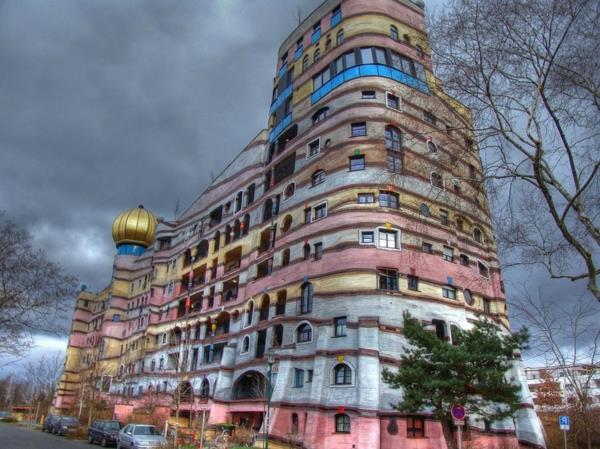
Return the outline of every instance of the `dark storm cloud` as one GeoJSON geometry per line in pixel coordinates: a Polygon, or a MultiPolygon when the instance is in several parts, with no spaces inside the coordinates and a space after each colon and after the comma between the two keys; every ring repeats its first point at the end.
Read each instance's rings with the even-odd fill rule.
{"type": "MultiPolygon", "coordinates": [[[[183,209],[207,186],[211,172],[216,174],[265,126],[278,45],[294,27],[297,1],[52,1],[10,1],[0,2],[0,210],[31,231],[37,244],[47,249],[50,255],[97,290],[107,283],[114,251],[110,235],[111,220],[122,210],[142,203],[161,216],[172,218],[177,199],[183,209]]],[[[322,1],[301,1],[304,15],[322,1]]]]}

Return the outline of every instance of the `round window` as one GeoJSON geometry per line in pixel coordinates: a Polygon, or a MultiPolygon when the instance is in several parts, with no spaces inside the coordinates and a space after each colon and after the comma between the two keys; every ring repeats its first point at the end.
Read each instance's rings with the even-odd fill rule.
{"type": "Polygon", "coordinates": [[[438,150],[437,146],[432,140],[428,140],[427,142],[427,146],[430,152],[436,153],[438,150]]]}
{"type": "Polygon", "coordinates": [[[469,289],[465,289],[463,292],[465,300],[465,302],[469,305],[473,305],[474,303],[474,299],[472,293],[469,289]]]}

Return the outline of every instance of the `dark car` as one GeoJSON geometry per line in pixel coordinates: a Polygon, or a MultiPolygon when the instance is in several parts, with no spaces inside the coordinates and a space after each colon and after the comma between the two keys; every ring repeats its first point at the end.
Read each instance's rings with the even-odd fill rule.
{"type": "Polygon", "coordinates": [[[50,432],[60,435],[65,435],[76,430],[80,425],[78,419],[72,416],[60,416],[59,420],[54,423],[52,427],[52,431],[50,432]]]}
{"type": "Polygon", "coordinates": [[[108,445],[116,445],[118,433],[121,428],[121,424],[117,421],[111,420],[96,420],[92,424],[88,429],[88,442],[92,444],[95,443],[100,443],[101,447],[106,447],[108,445]]]}
{"type": "Polygon", "coordinates": [[[52,429],[55,423],[59,420],[61,416],[60,415],[48,414],[44,420],[42,427],[42,431],[44,432],[48,432],[52,433],[52,429]]]}
{"type": "Polygon", "coordinates": [[[9,422],[14,420],[14,417],[11,412],[7,411],[0,411],[0,421],[4,421],[9,422]]]}

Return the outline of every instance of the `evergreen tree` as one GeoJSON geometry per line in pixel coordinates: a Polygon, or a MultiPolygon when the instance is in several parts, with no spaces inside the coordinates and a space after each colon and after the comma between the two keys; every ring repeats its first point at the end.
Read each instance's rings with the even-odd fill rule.
{"type": "Polygon", "coordinates": [[[420,322],[405,311],[404,316],[404,334],[409,344],[401,358],[399,370],[394,372],[384,368],[383,380],[394,388],[403,390],[403,400],[394,406],[399,410],[409,412],[429,411],[440,421],[449,448],[455,448],[452,431],[451,409],[453,405],[463,405],[468,413],[481,415],[491,420],[501,419],[512,415],[520,408],[519,385],[511,384],[507,377],[507,372],[511,367],[515,353],[524,347],[528,338],[526,331],[522,330],[514,334],[502,334],[496,325],[486,320],[477,320],[471,329],[453,333],[453,345],[439,339],[434,332],[427,331],[420,322]]]}

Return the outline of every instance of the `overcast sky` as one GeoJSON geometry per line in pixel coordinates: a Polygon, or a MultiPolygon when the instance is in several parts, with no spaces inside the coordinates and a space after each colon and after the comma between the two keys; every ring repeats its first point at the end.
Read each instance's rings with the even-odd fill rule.
{"type": "MultiPolygon", "coordinates": [[[[177,201],[182,212],[207,185],[212,174],[216,175],[266,124],[277,52],[280,43],[296,25],[296,7],[301,4],[303,16],[320,4],[322,0],[190,0],[186,1],[116,0],[0,0],[0,210],[32,233],[35,244],[95,291],[108,284],[115,250],[111,237],[111,222],[120,211],[142,204],[159,216],[172,219],[177,201]]],[[[544,274],[506,273],[509,283],[527,278],[532,288],[543,287],[546,294],[557,300],[573,296],[572,283],[551,283],[544,274]]]]}

